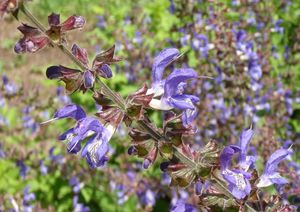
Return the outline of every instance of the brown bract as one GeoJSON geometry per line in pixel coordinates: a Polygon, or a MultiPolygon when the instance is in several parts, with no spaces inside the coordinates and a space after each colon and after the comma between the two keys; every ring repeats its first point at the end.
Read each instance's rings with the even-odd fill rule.
{"type": "Polygon", "coordinates": [[[13,12],[17,9],[18,5],[18,1],[16,0],[1,0],[0,3],[0,16],[1,18],[4,14],[5,13],[13,12]]]}

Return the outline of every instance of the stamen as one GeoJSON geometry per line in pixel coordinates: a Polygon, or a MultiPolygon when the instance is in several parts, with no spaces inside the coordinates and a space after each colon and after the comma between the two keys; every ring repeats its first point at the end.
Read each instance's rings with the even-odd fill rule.
{"type": "Polygon", "coordinates": [[[246,187],[246,183],[244,177],[241,173],[237,174],[234,174],[235,179],[236,181],[236,185],[239,190],[244,190],[246,187]]]}

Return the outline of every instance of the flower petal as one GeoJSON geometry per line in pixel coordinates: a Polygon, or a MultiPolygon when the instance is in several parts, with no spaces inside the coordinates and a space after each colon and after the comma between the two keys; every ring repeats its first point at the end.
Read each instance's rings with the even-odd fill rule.
{"type": "Polygon", "coordinates": [[[87,117],[83,119],[82,119],[77,122],[77,124],[74,129],[74,132],[84,138],[89,135],[90,132],[94,132],[97,134],[102,133],[103,128],[104,129],[101,123],[96,119],[92,117],[87,117]]]}
{"type": "Polygon", "coordinates": [[[79,120],[86,117],[86,115],[84,111],[81,107],[77,105],[71,104],[72,105],[67,105],[64,107],[56,111],[54,118],[60,119],[63,118],[72,118],[76,120],[79,120]]]}
{"type": "Polygon", "coordinates": [[[188,79],[197,78],[197,74],[194,70],[189,68],[184,68],[186,69],[175,69],[166,79],[164,87],[165,93],[164,91],[164,96],[167,97],[175,95],[177,91],[178,85],[182,82],[186,81],[188,79]]]}
{"type": "Polygon", "coordinates": [[[164,101],[164,99],[159,100],[157,99],[152,99],[149,104],[149,106],[155,109],[162,110],[170,110],[174,108],[172,107],[164,101]]]}
{"type": "Polygon", "coordinates": [[[185,127],[189,126],[196,118],[198,114],[198,112],[197,108],[193,108],[195,109],[186,109],[183,113],[182,118],[182,122],[185,127]]]}
{"type": "Polygon", "coordinates": [[[269,173],[269,174],[276,171],[278,164],[289,155],[292,153],[292,150],[286,149],[278,149],[271,155],[266,164],[266,165],[264,173],[269,173]]]}
{"type": "Polygon", "coordinates": [[[154,59],[154,61],[152,67],[152,75],[153,81],[154,83],[158,82],[162,80],[164,70],[169,63],[177,57],[180,53],[178,49],[174,48],[167,48],[160,52],[154,59]]]}
{"type": "Polygon", "coordinates": [[[48,38],[45,36],[34,36],[36,37],[23,38],[18,41],[15,45],[14,50],[17,53],[22,53],[26,52],[33,53],[41,49],[46,46],[49,42],[48,38]]]}
{"type": "Polygon", "coordinates": [[[229,145],[231,146],[226,146],[223,150],[220,156],[220,160],[221,168],[222,170],[226,170],[229,166],[231,162],[231,160],[234,154],[235,154],[241,151],[240,147],[233,145],[229,145]]]}
{"type": "Polygon", "coordinates": [[[90,166],[90,167],[95,168],[101,166],[103,166],[107,159],[106,155],[109,149],[108,142],[110,139],[113,133],[109,130],[105,128],[104,127],[102,133],[92,136],[87,143],[84,148],[81,155],[86,158],[87,161],[90,166]]]}
{"type": "Polygon", "coordinates": [[[289,155],[292,153],[292,150],[288,149],[278,149],[271,155],[267,162],[263,173],[260,177],[259,180],[259,184],[258,182],[257,187],[266,187],[275,183],[276,184],[284,184],[288,182],[285,178],[281,177],[279,173],[277,172],[276,171],[278,164],[289,155]]]}
{"type": "Polygon", "coordinates": [[[69,153],[75,154],[79,152],[81,148],[81,142],[82,140],[80,136],[74,136],[67,138],[68,143],[67,144],[67,149],[69,153]]]}
{"type": "Polygon", "coordinates": [[[92,88],[94,84],[95,79],[93,74],[90,70],[86,70],[83,75],[84,79],[84,87],[87,89],[92,88]]]}
{"type": "Polygon", "coordinates": [[[239,145],[241,149],[240,159],[238,160],[245,161],[246,159],[246,157],[249,144],[254,133],[255,132],[251,129],[247,129],[249,130],[243,130],[240,135],[239,140],[239,145]]]}
{"type": "Polygon", "coordinates": [[[72,128],[68,130],[62,134],[58,137],[58,140],[65,140],[70,136],[73,134],[74,134],[74,128],[72,128]]]}
{"type": "Polygon", "coordinates": [[[195,96],[191,95],[187,95],[183,94],[184,95],[176,95],[171,97],[166,100],[171,107],[177,108],[181,110],[189,109],[194,110],[195,108],[194,104],[192,103],[199,101],[199,98],[195,96]]]}
{"type": "Polygon", "coordinates": [[[112,71],[109,65],[105,64],[102,65],[98,68],[96,69],[96,73],[100,76],[104,78],[111,78],[112,76],[112,71]]]}

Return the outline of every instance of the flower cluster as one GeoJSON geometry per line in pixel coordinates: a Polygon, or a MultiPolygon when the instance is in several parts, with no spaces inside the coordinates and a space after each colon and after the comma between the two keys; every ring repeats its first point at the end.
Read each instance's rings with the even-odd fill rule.
{"type": "Polygon", "coordinates": [[[50,121],[58,119],[71,118],[76,120],[76,125],[59,136],[59,140],[66,140],[67,144],[67,150],[69,153],[76,154],[81,151],[81,156],[86,159],[87,163],[93,168],[103,166],[108,159],[107,159],[106,155],[109,149],[108,143],[114,132],[115,128],[111,125],[103,126],[100,121],[93,117],[86,116],[86,114],[80,106],[76,105],[67,105],[55,112],[54,118],[50,121]],[[88,140],[82,150],[81,148],[81,144],[87,137],[88,140]]]}
{"type": "MultiPolygon", "coordinates": [[[[93,64],[91,69],[87,69],[82,73],[80,70],[68,68],[63,66],[52,66],[48,68],[46,74],[49,79],[59,79],[63,80],[66,84],[66,88],[71,94],[79,89],[84,92],[89,89],[93,88],[95,80],[97,76],[105,78],[112,78],[112,72],[108,64],[115,63],[121,60],[115,57],[114,56],[114,51],[115,47],[114,46],[109,49],[97,55],[96,56],[92,64],[93,64]]],[[[72,47],[72,53],[84,66],[88,66],[88,59],[86,50],[81,48],[75,44],[72,47]]]]}
{"type": "MultiPolygon", "coordinates": [[[[233,196],[238,199],[242,199],[249,195],[253,187],[250,183],[253,177],[251,173],[255,166],[256,156],[247,155],[249,144],[254,133],[252,129],[242,131],[239,140],[239,145],[234,145],[226,146],[222,152],[220,156],[221,172],[224,178],[228,184],[228,187],[233,196]],[[238,155],[238,159],[235,168],[231,168],[231,165],[234,155],[238,155]]],[[[266,187],[273,184],[285,184],[288,182],[285,178],[281,177],[277,171],[277,167],[280,162],[293,152],[289,149],[279,149],[274,152],[267,161],[263,174],[260,176],[259,181],[256,186],[259,187],[266,187]]]]}
{"type": "Polygon", "coordinates": [[[26,52],[33,53],[41,49],[51,42],[55,42],[60,43],[64,42],[63,35],[67,32],[71,30],[81,28],[84,26],[85,22],[84,18],[80,16],[72,16],[62,23],[60,23],[60,18],[58,14],[53,13],[48,17],[48,21],[50,28],[44,32],[37,28],[24,24],[18,27],[19,31],[23,34],[23,38],[18,41],[15,46],[14,49],[16,53],[22,53],[26,52]]]}

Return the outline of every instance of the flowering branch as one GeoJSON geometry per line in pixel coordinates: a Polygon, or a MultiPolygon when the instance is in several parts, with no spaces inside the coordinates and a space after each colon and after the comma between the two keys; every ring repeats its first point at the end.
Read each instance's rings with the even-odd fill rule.
{"type": "MultiPolygon", "coordinates": [[[[161,169],[168,172],[172,178],[171,185],[178,185],[185,188],[193,183],[203,183],[207,180],[211,180],[211,184],[199,197],[203,206],[220,205],[224,208],[233,206],[255,211],[248,203],[253,201],[250,192],[256,192],[259,187],[265,187],[275,183],[282,184],[288,182],[276,172],[276,167],[281,161],[293,152],[289,149],[280,149],[272,154],[261,177],[257,177],[252,174],[256,157],[247,155],[247,149],[253,134],[253,129],[245,130],[241,133],[238,145],[231,145],[224,148],[222,152],[212,140],[199,150],[194,151],[182,141],[182,136],[194,134],[194,130],[191,124],[195,119],[198,111],[195,105],[200,99],[196,96],[184,93],[187,80],[199,78],[196,72],[189,68],[174,69],[170,75],[163,80],[163,73],[165,68],[181,56],[180,52],[173,48],[166,49],[159,53],[153,62],[152,73],[153,82],[150,90],[146,85],[124,99],[117,93],[109,88],[99,77],[110,78],[112,73],[108,65],[121,60],[114,56],[114,46],[96,56],[90,69],[88,65],[87,51],[74,44],[71,51],[65,46],[64,33],[72,29],[82,28],[85,22],[84,18],[80,16],[71,16],[61,24],[59,15],[54,13],[48,16],[49,29],[43,26],[31,13],[21,1],[19,9],[37,28],[24,24],[18,28],[25,36],[16,44],[15,49],[16,53],[27,52],[35,52],[48,44],[59,49],[79,66],[80,70],[68,68],[63,66],[52,66],[47,69],[47,77],[51,79],[59,79],[65,82],[67,90],[72,93],[78,90],[84,91],[93,90],[93,97],[97,103],[103,106],[103,110],[96,114],[100,118],[101,122],[97,118],[87,116],[83,109],[76,105],[68,105],[56,112],[53,119],[71,118],[76,120],[76,125],[61,135],[59,139],[68,141],[67,148],[69,153],[77,153],[81,151],[81,154],[92,168],[103,166],[107,160],[108,142],[121,122],[125,123],[130,129],[129,135],[133,141],[128,153],[144,158],[143,168],[147,169],[156,159],[158,153],[168,161],[161,164],[161,169]],[[163,128],[159,129],[144,115],[147,108],[169,111],[177,108],[183,112],[178,116],[173,113],[169,114],[163,124],[163,128]],[[230,164],[236,154],[238,159],[235,165],[230,164]],[[81,143],[85,138],[89,138],[82,150],[81,143]],[[94,81],[101,87],[96,89],[94,81]]],[[[199,37],[203,40],[207,43],[206,39],[199,37]]]]}
{"type": "MultiPolygon", "coordinates": [[[[97,78],[96,81],[99,83],[102,90],[105,94],[110,99],[116,104],[123,110],[125,110],[125,102],[123,98],[118,95],[113,91],[104,83],[100,80],[102,79],[97,78]]],[[[138,121],[138,123],[139,127],[143,129],[149,133],[154,140],[163,142],[169,139],[163,136],[158,132],[154,130],[152,126],[145,122],[146,121],[140,120],[142,121],[138,121]]],[[[50,41],[53,46],[57,47],[74,62],[80,67],[83,71],[87,69],[87,66],[85,65],[72,54],[70,50],[63,44],[59,44],[54,42],[49,38],[50,41]]],[[[46,36],[46,29],[32,14],[26,7],[24,4],[21,4],[20,10],[29,18],[32,23],[34,23],[46,36]]],[[[179,159],[189,163],[190,166],[196,166],[196,165],[193,161],[189,160],[186,156],[179,151],[177,147],[173,147],[173,149],[175,156],[179,159]]]]}

